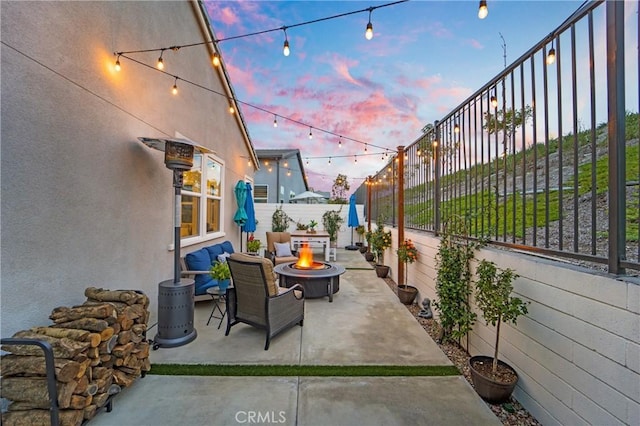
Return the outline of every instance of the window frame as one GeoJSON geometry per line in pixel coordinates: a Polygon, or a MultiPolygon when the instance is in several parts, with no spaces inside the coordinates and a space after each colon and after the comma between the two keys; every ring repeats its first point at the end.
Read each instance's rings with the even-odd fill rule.
{"type": "MultiPolygon", "coordinates": [[[[221,158],[211,153],[205,154],[195,154],[203,156],[200,162],[201,181],[200,184],[200,192],[194,192],[181,189],[181,196],[192,196],[199,199],[199,225],[198,234],[193,236],[183,237],[180,240],[180,247],[185,247],[220,238],[226,235],[225,228],[224,214],[225,198],[225,161],[221,158]],[[207,200],[214,199],[219,200],[220,204],[219,211],[219,220],[220,230],[208,233],[206,230],[207,220],[207,200]],[[213,196],[208,193],[207,180],[208,175],[207,160],[211,160],[220,166],[219,196],[213,196]]],[[[196,166],[196,161],[194,161],[194,166],[193,171],[196,166]]]]}

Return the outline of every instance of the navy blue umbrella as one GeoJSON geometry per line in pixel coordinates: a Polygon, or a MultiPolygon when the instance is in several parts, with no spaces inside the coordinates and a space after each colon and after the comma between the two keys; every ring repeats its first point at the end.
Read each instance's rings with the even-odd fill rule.
{"type": "Polygon", "coordinates": [[[247,219],[242,228],[243,232],[251,233],[256,231],[256,223],[254,203],[252,195],[252,189],[251,184],[247,182],[246,185],[246,197],[245,204],[244,208],[247,215],[247,219]]]}
{"type": "Polygon", "coordinates": [[[358,250],[358,247],[354,245],[353,240],[353,228],[358,227],[359,223],[358,217],[356,209],[356,198],[355,194],[350,195],[349,206],[348,221],[347,225],[352,228],[351,231],[351,245],[345,247],[345,249],[350,250],[358,250]]]}

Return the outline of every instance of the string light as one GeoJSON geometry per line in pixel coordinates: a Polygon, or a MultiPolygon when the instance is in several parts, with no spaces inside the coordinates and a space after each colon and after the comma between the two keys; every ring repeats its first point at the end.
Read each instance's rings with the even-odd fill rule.
{"type": "Polygon", "coordinates": [[[309,165],[309,160],[307,157],[306,164],[308,167],[309,165]]]}
{"type": "Polygon", "coordinates": [[[162,56],[164,52],[164,49],[162,49],[161,52],[159,59],[158,57],[157,65],[156,65],[159,70],[163,70],[164,68],[164,64],[162,56]]]}
{"type": "Polygon", "coordinates": [[[329,167],[331,164],[331,157],[329,157],[328,162],[329,167]]]}
{"type": "Polygon", "coordinates": [[[354,155],[354,163],[358,164],[357,163],[357,155],[354,155]]]}
{"type": "Polygon", "coordinates": [[[287,176],[291,176],[291,171],[289,170],[287,170],[287,176]]]}
{"type": "Polygon", "coordinates": [[[268,172],[272,172],[272,167],[269,167],[268,170],[268,172]]]}
{"type": "Polygon", "coordinates": [[[288,163],[285,159],[284,166],[284,167],[288,167],[288,163]]]}
{"type": "Polygon", "coordinates": [[[285,37],[284,45],[283,46],[283,52],[284,56],[288,57],[290,54],[290,50],[289,43],[286,31],[286,27],[281,28],[283,29],[285,37]]]}
{"type": "Polygon", "coordinates": [[[371,14],[373,10],[373,7],[370,7],[369,10],[369,20],[367,26],[366,25],[365,37],[367,40],[371,40],[373,37],[373,27],[371,21],[371,14]]]}
{"type": "Polygon", "coordinates": [[[342,146],[341,137],[339,137],[338,147],[341,148],[342,148],[342,146]]]}
{"type": "Polygon", "coordinates": [[[229,106],[229,110],[228,108],[230,114],[234,114],[235,113],[235,109],[233,105],[231,103],[229,106]]]}
{"type": "Polygon", "coordinates": [[[364,151],[366,154],[367,150],[367,143],[365,143],[364,151]]]}
{"type": "Polygon", "coordinates": [[[492,95],[490,98],[490,102],[492,107],[495,108],[498,106],[498,103],[496,95],[492,95]]]}
{"type": "Polygon", "coordinates": [[[309,127],[309,139],[312,139],[313,138],[312,131],[312,127],[309,127]]]}
{"type": "Polygon", "coordinates": [[[553,64],[555,62],[556,58],[556,53],[554,47],[554,41],[552,40],[551,48],[549,51],[546,59],[546,63],[549,65],[553,64]]]}
{"type": "Polygon", "coordinates": [[[174,84],[172,88],[172,93],[173,95],[177,95],[178,94],[178,90],[177,83],[178,78],[176,76],[174,83],[174,84]]]}
{"type": "Polygon", "coordinates": [[[456,134],[460,132],[460,127],[458,123],[455,123],[454,128],[454,133],[456,133],[456,134]]]}
{"type": "Polygon", "coordinates": [[[276,128],[278,127],[277,119],[277,116],[275,115],[274,114],[273,127],[276,128]]]}
{"type": "Polygon", "coordinates": [[[488,14],[488,9],[486,0],[480,0],[479,5],[478,14],[478,18],[481,19],[485,19],[488,14]]]}
{"type": "Polygon", "coordinates": [[[215,52],[212,57],[212,63],[214,67],[219,67],[220,63],[220,57],[218,53],[216,52],[215,52]]]}
{"type": "Polygon", "coordinates": [[[115,71],[119,72],[121,69],[120,60],[119,62],[120,56],[121,55],[117,55],[117,58],[115,64],[115,71]]]}

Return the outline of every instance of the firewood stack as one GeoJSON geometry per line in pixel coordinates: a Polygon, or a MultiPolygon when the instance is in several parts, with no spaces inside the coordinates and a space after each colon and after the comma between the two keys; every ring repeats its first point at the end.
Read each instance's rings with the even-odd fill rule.
{"type": "MultiPolygon", "coordinates": [[[[120,392],[122,388],[130,386],[136,378],[150,370],[149,352],[151,346],[145,337],[149,315],[149,299],[146,295],[130,290],[107,290],[90,287],[85,290],[86,302],[80,306],[55,308],[50,316],[54,324],[47,327],[34,327],[28,330],[18,332],[12,337],[35,339],[49,342],[53,348],[58,394],[60,425],[79,425],[85,420],[91,419],[108,401],[109,397],[120,392]]],[[[1,381],[0,396],[12,401],[7,412],[2,415],[2,425],[24,425],[49,424],[50,420],[45,361],[42,350],[38,346],[16,345],[3,345],[2,350],[11,354],[2,356],[0,364],[1,381]]]]}

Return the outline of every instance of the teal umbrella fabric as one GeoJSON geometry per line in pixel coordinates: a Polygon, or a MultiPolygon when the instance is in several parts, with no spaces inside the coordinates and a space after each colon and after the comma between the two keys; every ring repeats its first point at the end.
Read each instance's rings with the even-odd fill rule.
{"type": "Polygon", "coordinates": [[[358,227],[359,225],[359,221],[356,209],[356,197],[353,193],[350,197],[349,207],[348,222],[348,227],[358,227]]]}
{"type": "Polygon", "coordinates": [[[233,220],[239,227],[245,224],[248,218],[245,208],[245,204],[247,195],[247,191],[245,181],[239,180],[235,187],[235,194],[238,207],[233,220]]]}
{"type": "Polygon", "coordinates": [[[245,209],[247,216],[247,220],[243,226],[242,224],[242,231],[244,232],[251,233],[256,231],[256,225],[255,210],[254,203],[252,195],[252,189],[251,184],[247,182],[246,185],[246,196],[245,209]]]}

